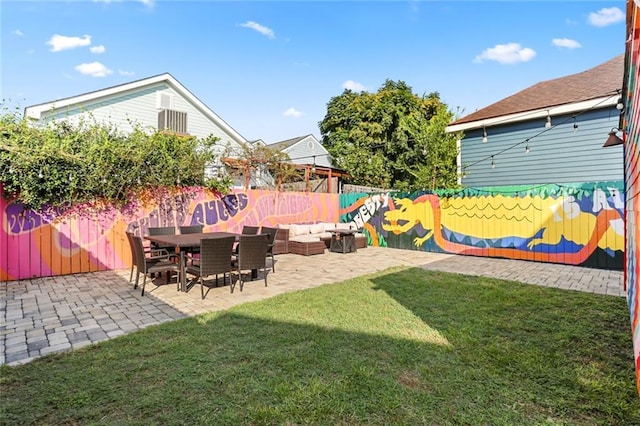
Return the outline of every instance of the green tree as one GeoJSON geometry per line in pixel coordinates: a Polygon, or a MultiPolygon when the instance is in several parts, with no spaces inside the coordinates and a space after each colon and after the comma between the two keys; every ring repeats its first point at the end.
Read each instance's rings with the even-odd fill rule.
{"type": "Polygon", "coordinates": [[[349,183],[405,190],[445,188],[455,186],[457,181],[457,140],[461,135],[445,134],[444,129],[453,117],[446,104],[442,103],[437,92],[422,97],[415,95],[406,83],[387,80],[376,93],[344,91],[341,95],[332,98],[327,106],[327,113],[319,124],[323,143],[338,165],[350,175],[349,183]]]}

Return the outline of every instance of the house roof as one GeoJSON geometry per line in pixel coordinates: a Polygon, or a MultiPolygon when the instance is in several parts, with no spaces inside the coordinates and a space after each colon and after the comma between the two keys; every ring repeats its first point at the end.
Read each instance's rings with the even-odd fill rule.
{"type": "Polygon", "coordinates": [[[53,101],[26,107],[24,111],[24,116],[40,120],[45,113],[62,109],[72,106],[89,102],[93,102],[103,98],[138,89],[160,83],[165,83],[169,85],[177,92],[189,101],[213,122],[227,133],[231,138],[240,143],[247,143],[247,140],[214,112],[169,73],[164,73],[158,75],[90,92],[75,96],[63,98],[53,101]]]}
{"type": "Polygon", "coordinates": [[[278,142],[268,145],[271,148],[276,149],[280,151],[283,151],[299,142],[308,137],[313,135],[309,134],[307,135],[298,137],[278,142]]]}
{"type": "MultiPolygon", "coordinates": [[[[621,93],[624,74],[624,53],[610,60],[586,71],[555,79],[543,81],[457,120],[450,124],[448,131],[464,130],[473,126],[460,126],[464,124],[492,121],[497,117],[507,117],[512,116],[521,120],[525,113],[540,111],[540,116],[546,116],[547,112],[556,109],[558,113],[572,112],[567,109],[561,111],[559,107],[574,104],[583,110],[586,105],[594,105],[593,101],[610,98],[610,101],[597,104],[603,107],[617,104],[617,99],[614,95],[621,93]]],[[[528,118],[539,118],[529,115],[528,118]]]]}

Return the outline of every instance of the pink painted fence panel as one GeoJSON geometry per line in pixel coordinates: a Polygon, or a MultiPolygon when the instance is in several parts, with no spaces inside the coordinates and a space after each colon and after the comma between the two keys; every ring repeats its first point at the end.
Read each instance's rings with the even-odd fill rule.
{"type": "Polygon", "coordinates": [[[339,221],[339,195],[324,193],[281,192],[255,190],[237,191],[225,196],[216,196],[200,188],[188,188],[182,192],[167,196],[159,202],[149,201],[142,205],[130,205],[120,209],[109,209],[99,214],[90,211],[80,215],[61,213],[48,216],[25,208],[0,196],[0,209],[2,216],[0,231],[0,281],[5,281],[113,269],[128,268],[131,263],[131,255],[125,233],[128,229],[140,235],[146,235],[149,226],[161,226],[204,225],[205,231],[219,231],[240,232],[244,224],[267,226],[296,222],[339,221]]]}

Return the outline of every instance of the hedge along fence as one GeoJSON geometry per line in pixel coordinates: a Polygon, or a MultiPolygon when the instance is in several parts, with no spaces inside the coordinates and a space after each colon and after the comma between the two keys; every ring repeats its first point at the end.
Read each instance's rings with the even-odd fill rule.
{"type": "Polygon", "coordinates": [[[517,186],[407,193],[394,192],[378,194],[343,194],[340,200],[342,221],[355,221],[367,233],[370,245],[436,252],[506,258],[587,266],[610,269],[622,269],[624,262],[624,208],[623,181],[557,185],[517,186]]]}
{"type": "Polygon", "coordinates": [[[204,225],[206,231],[226,231],[240,233],[243,225],[273,226],[282,223],[327,221],[332,222],[338,221],[339,194],[262,191],[258,190],[235,191],[227,195],[217,195],[200,187],[177,189],[155,189],[153,195],[142,196],[141,202],[131,202],[121,207],[103,206],[98,210],[76,206],[69,210],[38,212],[5,199],[0,185],[0,209],[2,213],[2,226],[0,230],[0,281],[5,281],[125,268],[131,266],[131,253],[124,233],[129,229],[138,235],[146,235],[149,227],[161,226],[204,225]]]}

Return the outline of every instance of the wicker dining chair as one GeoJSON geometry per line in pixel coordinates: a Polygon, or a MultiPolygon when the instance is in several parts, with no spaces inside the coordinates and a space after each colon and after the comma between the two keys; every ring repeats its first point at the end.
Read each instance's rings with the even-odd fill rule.
{"type": "MultiPolygon", "coordinates": [[[[175,235],[175,227],[171,226],[169,227],[148,227],[148,233],[150,236],[167,235],[175,235]]],[[[168,246],[159,244],[152,242],[150,246],[154,249],[165,249],[171,253],[175,253],[175,246],[168,246]]]]}
{"type": "Polygon", "coordinates": [[[205,226],[201,225],[192,225],[190,226],[180,226],[179,231],[180,229],[180,234],[185,234],[202,233],[205,226]]]}
{"type": "MultiPolygon", "coordinates": [[[[187,234],[202,233],[204,229],[204,225],[192,225],[190,226],[180,226],[180,234],[187,234]]],[[[200,247],[191,247],[189,248],[185,248],[187,254],[192,255],[196,255],[200,253],[200,247]]]]}
{"type": "MultiPolygon", "coordinates": [[[[241,292],[243,289],[244,281],[242,271],[262,270],[264,277],[265,288],[267,285],[267,274],[266,261],[269,236],[265,234],[257,235],[242,235],[239,237],[238,254],[232,263],[234,271],[238,272],[238,280],[241,292]]],[[[233,293],[235,286],[233,282],[230,287],[231,293],[233,293]]]]}
{"type": "MultiPolygon", "coordinates": [[[[143,254],[145,255],[146,261],[150,264],[155,263],[162,260],[166,257],[170,255],[170,253],[163,249],[154,249],[143,247],[143,254]]],[[[132,260],[130,272],[130,278],[129,282],[132,283],[133,281],[133,275],[134,269],[139,270],[139,261],[137,257],[134,238],[135,234],[133,232],[127,231],[126,234],[130,249],[131,250],[132,260]]]]}
{"type": "Polygon", "coordinates": [[[136,279],[134,286],[135,290],[138,286],[140,273],[142,273],[144,277],[142,285],[141,295],[144,296],[147,275],[165,272],[167,272],[167,283],[169,280],[170,272],[176,272],[176,276],[178,276],[179,268],[179,264],[174,261],[176,255],[167,253],[159,256],[153,256],[149,257],[145,256],[144,248],[142,240],[139,236],[132,235],[133,252],[137,270],[136,279]]]}
{"type": "Polygon", "coordinates": [[[259,231],[260,227],[258,226],[254,226],[244,225],[242,229],[242,235],[257,235],[259,231]]]}
{"type": "Polygon", "coordinates": [[[231,275],[232,271],[231,256],[232,258],[232,251],[235,240],[234,236],[211,239],[202,239],[200,246],[200,254],[197,264],[188,265],[185,273],[194,275],[200,284],[201,290],[201,298],[205,299],[204,287],[205,285],[204,278],[214,275],[216,276],[216,287],[218,280],[218,274],[223,274],[223,286],[226,282],[227,273],[229,276],[229,281],[231,286],[232,279],[231,275]]]}
{"type": "MultiPolygon", "coordinates": [[[[241,235],[257,235],[259,232],[260,228],[261,227],[257,226],[244,225],[241,232],[241,235]]],[[[236,242],[234,246],[233,253],[237,255],[238,249],[238,243],[236,242]]]]}
{"type": "Polygon", "coordinates": [[[275,271],[275,261],[273,251],[276,236],[277,232],[277,228],[266,227],[262,226],[260,233],[263,234],[268,234],[269,236],[267,253],[267,257],[271,257],[271,268],[274,273],[275,271]]]}

